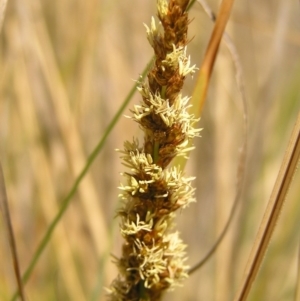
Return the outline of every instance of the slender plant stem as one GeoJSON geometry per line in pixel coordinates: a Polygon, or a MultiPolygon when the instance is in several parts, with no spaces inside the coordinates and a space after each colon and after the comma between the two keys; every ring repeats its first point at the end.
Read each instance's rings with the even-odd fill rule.
{"type": "MultiPolygon", "coordinates": [[[[238,162],[237,177],[237,189],[231,210],[227,221],[221,233],[213,245],[204,257],[188,271],[190,275],[202,267],[210,258],[215,252],[225,236],[234,217],[236,210],[238,204],[240,199],[245,179],[245,175],[244,168],[246,164],[247,153],[248,147],[248,114],[247,103],[244,85],[244,78],[239,57],[238,53],[229,35],[224,31],[223,37],[232,57],[233,62],[236,70],[236,82],[242,103],[243,107],[244,127],[244,140],[241,152],[239,158],[238,162]]],[[[204,0],[197,0],[202,6],[205,11],[209,16],[214,23],[216,20],[216,16],[215,14],[204,0]]]]}
{"type": "MultiPolygon", "coordinates": [[[[132,88],[125,99],[123,103],[111,121],[106,130],[102,138],[88,158],[86,164],[81,172],[75,181],[70,191],[62,202],[62,204],[57,214],[49,226],[36,251],[27,269],[22,278],[22,283],[26,284],[36,264],[48,243],[58,223],[64,214],[69,205],[70,202],[77,190],[79,185],[84,177],[87,173],[89,169],[103,147],[109,135],[117,123],[122,114],[136,91],[137,82],[132,88]]],[[[149,63],[141,75],[142,78],[144,78],[148,71],[150,65],[149,63]]],[[[13,296],[11,300],[15,301],[18,295],[17,291],[13,296]]]]}
{"type": "Polygon", "coordinates": [[[18,287],[18,292],[22,301],[25,301],[25,297],[24,290],[21,278],[20,267],[17,253],[17,249],[15,240],[14,233],[11,221],[8,204],[4,178],[1,163],[0,164],[0,206],[2,210],[5,223],[7,227],[8,237],[13,259],[13,264],[16,278],[18,287]]]}
{"type": "Polygon", "coordinates": [[[255,279],[260,266],[265,255],[266,250],[269,243],[285,199],[300,158],[300,113],[299,111],[296,123],[294,128],[277,178],[264,215],[251,252],[246,269],[244,278],[234,300],[237,301],[245,301],[251,288],[252,284],[255,279]]]}

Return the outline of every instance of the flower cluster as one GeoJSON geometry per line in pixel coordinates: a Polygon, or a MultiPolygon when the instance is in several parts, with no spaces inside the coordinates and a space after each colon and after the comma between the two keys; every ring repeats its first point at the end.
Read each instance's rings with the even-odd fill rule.
{"type": "Polygon", "coordinates": [[[194,189],[191,185],[192,178],[185,178],[180,170],[176,167],[167,168],[174,156],[185,155],[190,150],[189,141],[199,135],[200,129],[194,129],[194,125],[198,120],[188,112],[188,97],[182,97],[180,92],[186,75],[195,73],[195,66],[190,66],[190,58],[186,56],[188,17],[186,10],[189,0],[157,0],[159,26],[157,26],[153,17],[150,27],[146,26],[148,40],[155,51],[155,61],[152,69],[149,73],[147,82],[141,82],[138,89],[142,97],[141,103],[133,107],[131,118],[139,124],[144,133],[144,140],[142,144],[136,139],[124,142],[124,149],[120,151],[124,166],[129,169],[123,174],[127,182],[119,187],[121,191],[120,198],[124,204],[119,211],[121,233],[125,241],[123,245],[121,258],[114,258],[119,270],[119,275],[109,289],[109,300],[116,301],[160,300],[163,292],[181,283],[187,276],[187,267],[185,263],[185,246],[180,239],[177,232],[173,232],[175,211],[186,206],[193,201],[194,189]]]}

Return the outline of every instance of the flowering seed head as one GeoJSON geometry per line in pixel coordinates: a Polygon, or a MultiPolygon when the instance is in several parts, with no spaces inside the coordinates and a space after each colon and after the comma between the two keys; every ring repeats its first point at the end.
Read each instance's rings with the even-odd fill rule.
{"type": "Polygon", "coordinates": [[[193,75],[196,70],[195,65],[191,66],[190,59],[186,53],[188,18],[186,10],[189,0],[157,0],[159,27],[152,17],[150,27],[145,25],[148,39],[154,50],[155,56],[154,64],[147,77],[147,82],[139,81],[138,89],[142,98],[141,104],[133,106],[131,119],[139,124],[144,133],[144,140],[141,144],[135,137],[131,142],[125,140],[123,149],[118,151],[121,155],[123,165],[128,169],[122,173],[125,179],[124,183],[119,186],[121,192],[119,196],[122,202],[122,206],[117,213],[120,218],[120,231],[124,241],[121,258],[115,258],[115,262],[119,270],[119,275],[109,289],[109,300],[114,301],[137,301],[142,300],[159,301],[164,291],[179,285],[187,276],[185,246],[179,237],[178,232],[173,233],[175,212],[195,201],[194,196],[195,189],[191,185],[193,177],[186,178],[178,167],[166,168],[175,156],[186,155],[193,148],[189,142],[195,137],[199,136],[200,130],[193,127],[199,121],[189,111],[189,97],[183,97],[181,91],[185,77],[189,74],[193,75]]]}

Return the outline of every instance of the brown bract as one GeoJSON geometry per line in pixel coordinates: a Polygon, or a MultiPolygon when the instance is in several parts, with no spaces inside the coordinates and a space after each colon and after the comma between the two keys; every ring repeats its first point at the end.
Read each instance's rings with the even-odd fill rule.
{"type": "Polygon", "coordinates": [[[156,59],[155,62],[155,66],[148,76],[149,86],[152,93],[161,92],[163,87],[166,86],[166,90],[165,99],[168,99],[171,105],[183,86],[184,76],[179,75],[178,69],[174,69],[165,65],[164,61],[168,53],[172,52],[175,46],[177,49],[181,47],[183,48],[187,45],[188,19],[188,14],[185,10],[189,2],[190,1],[182,1],[170,0],[167,13],[158,12],[158,17],[164,29],[164,34],[157,34],[152,45],[154,50],[156,59]]]}

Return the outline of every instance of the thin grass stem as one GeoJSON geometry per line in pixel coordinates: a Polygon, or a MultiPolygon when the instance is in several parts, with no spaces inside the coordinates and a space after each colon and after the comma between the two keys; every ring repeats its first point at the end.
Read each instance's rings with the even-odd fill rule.
{"type": "MultiPolygon", "coordinates": [[[[247,103],[244,86],[244,78],[239,57],[236,49],[229,35],[224,31],[224,40],[229,50],[235,67],[236,73],[236,82],[242,103],[243,107],[244,127],[244,136],[242,149],[240,153],[238,164],[237,175],[237,189],[231,210],[225,225],[222,231],[216,241],[211,248],[203,258],[189,270],[189,274],[191,274],[202,267],[211,257],[215,252],[225,236],[234,217],[240,198],[242,191],[245,178],[245,174],[244,169],[246,162],[248,146],[248,114],[247,103]]],[[[204,0],[197,0],[202,6],[205,11],[213,22],[216,22],[216,16],[215,14],[204,0]]]]}
{"type": "Polygon", "coordinates": [[[25,301],[24,287],[23,286],[21,278],[20,268],[15,239],[14,233],[11,221],[8,204],[4,178],[1,163],[0,164],[0,208],[2,209],[3,215],[7,229],[8,237],[12,255],[14,270],[17,282],[18,290],[18,294],[19,294],[22,301],[25,301]]]}
{"type": "Polygon", "coordinates": [[[282,164],[266,209],[249,258],[245,273],[245,276],[239,290],[236,295],[234,301],[242,301],[246,300],[261,264],[272,235],[282,207],[284,202],[293,177],[297,167],[298,162],[300,158],[300,113],[298,113],[298,117],[289,142],[282,164]]]}
{"type": "MultiPolygon", "coordinates": [[[[96,146],[88,158],[86,164],[81,172],[75,181],[74,184],[64,200],[63,201],[58,213],[49,226],[36,251],[29,265],[22,278],[22,283],[26,284],[33,270],[44,250],[49,242],[54,231],[58,223],[64,214],[69,205],[70,202],[77,190],[82,180],[87,173],[89,169],[100,152],[104,146],[107,139],[109,135],[117,123],[122,114],[136,91],[137,84],[135,84],[130,91],[125,99],[123,103],[113,118],[107,128],[102,138],[96,146]]],[[[143,79],[148,71],[150,65],[149,63],[143,72],[142,72],[141,76],[143,79]]],[[[18,293],[16,291],[11,300],[13,301],[17,299],[18,293]]]]}

